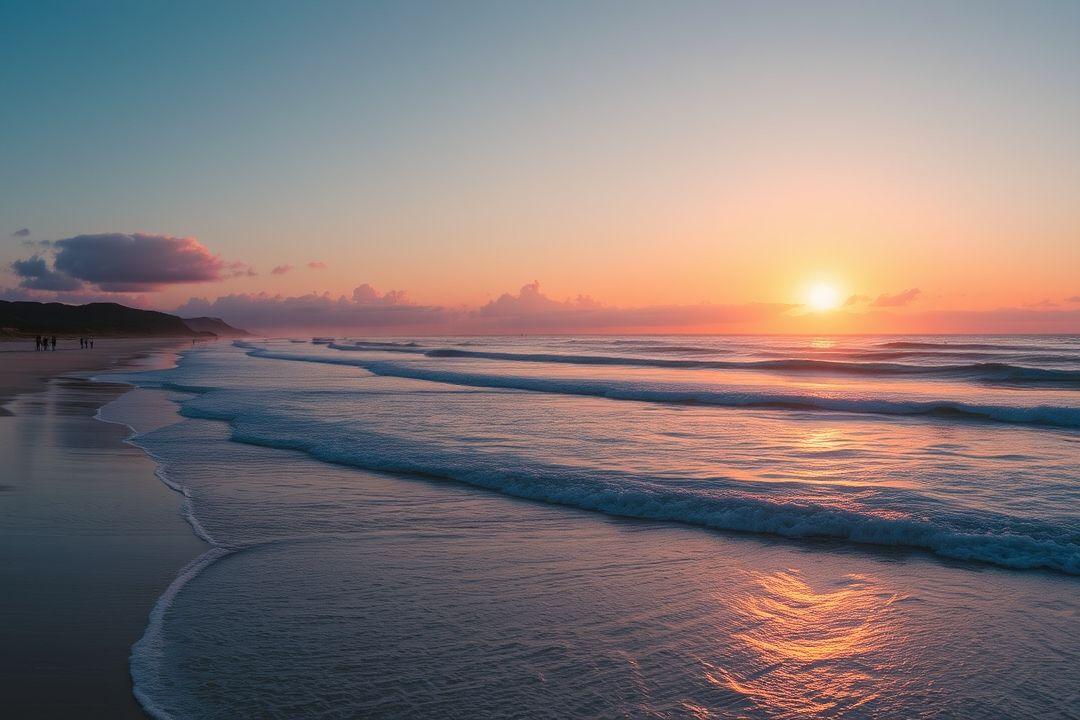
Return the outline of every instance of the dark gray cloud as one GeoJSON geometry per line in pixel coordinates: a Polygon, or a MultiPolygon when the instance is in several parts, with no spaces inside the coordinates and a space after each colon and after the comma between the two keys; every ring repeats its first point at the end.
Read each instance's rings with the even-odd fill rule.
{"type": "Polygon", "coordinates": [[[80,289],[83,283],[77,279],[62,272],[58,272],[48,267],[46,260],[39,255],[34,255],[24,260],[17,260],[11,263],[10,268],[20,279],[20,287],[36,290],[57,291],[71,291],[80,289]]]}
{"type": "Polygon", "coordinates": [[[24,238],[29,237],[31,233],[30,228],[22,228],[12,233],[12,237],[24,238]]]}
{"type": "Polygon", "coordinates": [[[242,263],[227,264],[194,238],[182,238],[165,235],[106,233],[90,235],[80,235],[56,241],[55,269],[72,277],[95,285],[104,291],[117,292],[153,291],[167,285],[216,281],[228,276],[253,273],[250,267],[242,263]]]}

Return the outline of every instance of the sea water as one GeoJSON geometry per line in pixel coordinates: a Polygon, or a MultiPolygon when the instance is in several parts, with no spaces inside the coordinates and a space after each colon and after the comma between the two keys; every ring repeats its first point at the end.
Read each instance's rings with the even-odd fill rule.
{"type": "Polygon", "coordinates": [[[135,442],[158,461],[160,478],[179,492],[188,523],[214,547],[182,572],[159,602],[131,661],[136,695],[159,718],[308,717],[1075,717],[1080,683],[1080,339],[1073,337],[683,337],[430,338],[243,341],[187,351],[174,369],[116,376],[141,388],[101,414],[136,428],[135,442]],[[176,423],[161,421],[163,402],[177,403],[176,423]]]}

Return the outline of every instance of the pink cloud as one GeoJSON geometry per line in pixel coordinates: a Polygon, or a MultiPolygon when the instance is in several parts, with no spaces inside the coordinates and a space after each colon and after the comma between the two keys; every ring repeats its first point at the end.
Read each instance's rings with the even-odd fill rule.
{"type": "Polygon", "coordinates": [[[791,309],[791,305],[759,303],[733,306],[709,305],[679,305],[626,308],[607,306],[586,296],[560,301],[544,295],[535,281],[525,286],[516,294],[507,293],[478,308],[451,308],[414,304],[403,291],[380,292],[368,284],[357,286],[350,296],[333,296],[328,293],[291,296],[261,294],[233,294],[214,300],[192,299],[177,311],[181,315],[214,315],[240,326],[268,331],[276,329],[304,329],[385,333],[402,332],[406,333],[489,334],[531,332],[612,332],[731,329],[753,329],[756,323],[769,320],[791,309]]]}
{"type": "Polygon", "coordinates": [[[738,305],[717,305],[707,304],[630,307],[607,306],[583,294],[560,302],[544,295],[536,281],[522,287],[517,295],[506,293],[469,314],[466,331],[485,333],[545,332],[558,333],[591,332],[680,331],[736,330],[753,326],[787,312],[795,306],[779,303],[753,303],[738,305]]]}
{"type": "Polygon", "coordinates": [[[843,304],[844,307],[850,307],[856,305],[865,303],[871,300],[870,295],[854,294],[847,298],[843,304]]]}
{"type": "Polygon", "coordinates": [[[311,261],[306,264],[311,269],[319,270],[326,269],[327,266],[325,262],[319,261],[311,261]]]}
{"type": "Polygon", "coordinates": [[[882,294],[873,299],[869,295],[859,294],[854,294],[848,297],[843,304],[844,307],[852,307],[869,303],[870,307],[882,308],[891,307],[904,307],[915,301],[921,294],[921,290],[917,288],[911,288],[895,294],[882,294]]]}
{"type": "Polygon", "coordinates": [[[908,305],[915,301],[921,293],[921,290],[917,288],[911,288],[892,295],[884,294],[878,296],[871,304],[872,307],[903,307],[908,305]]]}
{"type": "Polygon", "coordinates": [[[400,330],[421,333],[445,328],[455,313],[437,306],[423,306],[410,302],[403,291],[380,292],[366,283],[356,287],[350,296],[313,293],[297,296],[243,293],[224,296],[212,301],[194,297],[175,311],[182,316],[211,315],[252,328],[263,330],[286,329],[341,330],[353,329],[377,332],[400,330]]]}
{"type": "Polygon", "coordinates": [[[276,266],[270,271],[272,275],[283,275],[287,273],[293,269],[293,265],[284,264],[276,266]]]}

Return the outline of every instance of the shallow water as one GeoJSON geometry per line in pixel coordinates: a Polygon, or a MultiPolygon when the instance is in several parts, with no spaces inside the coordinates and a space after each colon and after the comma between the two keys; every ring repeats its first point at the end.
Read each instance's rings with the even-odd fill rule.
{"type": "MultiPolygon", "coordinates": [[[[797,338],[660,338],[424,339],[315,345],[278,340],[190,351],[174,370],[125,376],[127,380],[176,392],[185,420],[144,432],[136,441],[160,462],[165,480],[185,493],[189,520],[217,549],[184,573],[162,602],[132,661],[139,698],[159,717],[328,717],[432,715],[451,717],[899,717],[1069,716],[1076,711],[1080,543],[1077,390],[1068,374],[1080,370],[1080,342],[1059,338],[868,338],[813,342],[797,338]],[[766,395],[804,398],[798,402],[717,402],[717,398],[759,398],[766,395]],[[959,353],[979,353],[979,368],[956,370],[959,353]],[[843,367],[800,362],[823,355],[845,358],[843,367]]],[[[139,428],[139,416],[162,412],[132,402],[109,410],[139,428]]]]}

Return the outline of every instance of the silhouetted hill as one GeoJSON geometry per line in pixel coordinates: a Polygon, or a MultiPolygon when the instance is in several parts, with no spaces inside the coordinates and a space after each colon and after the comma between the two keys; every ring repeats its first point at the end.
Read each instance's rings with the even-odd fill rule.
{"type": "Polygon", "coordinates": [[[198,332],[209,332],[221,337],[248,337],[252,335],[248,331],[231,326],[221,319],[212,317],[196,317],[194,318],[183,318],[183,322],[192,330],[198,332]]]}
{"type": "Polygon", "coordinates": [[[32,336],[37,334],[58,335],[130,336],[210,337],[214,334],[192,330],[180,317],[165,313],[131,308],[115,303],[93,303],[75,306],[57,303],[21,302],[0,301],[0,336],[32,336]]]}

